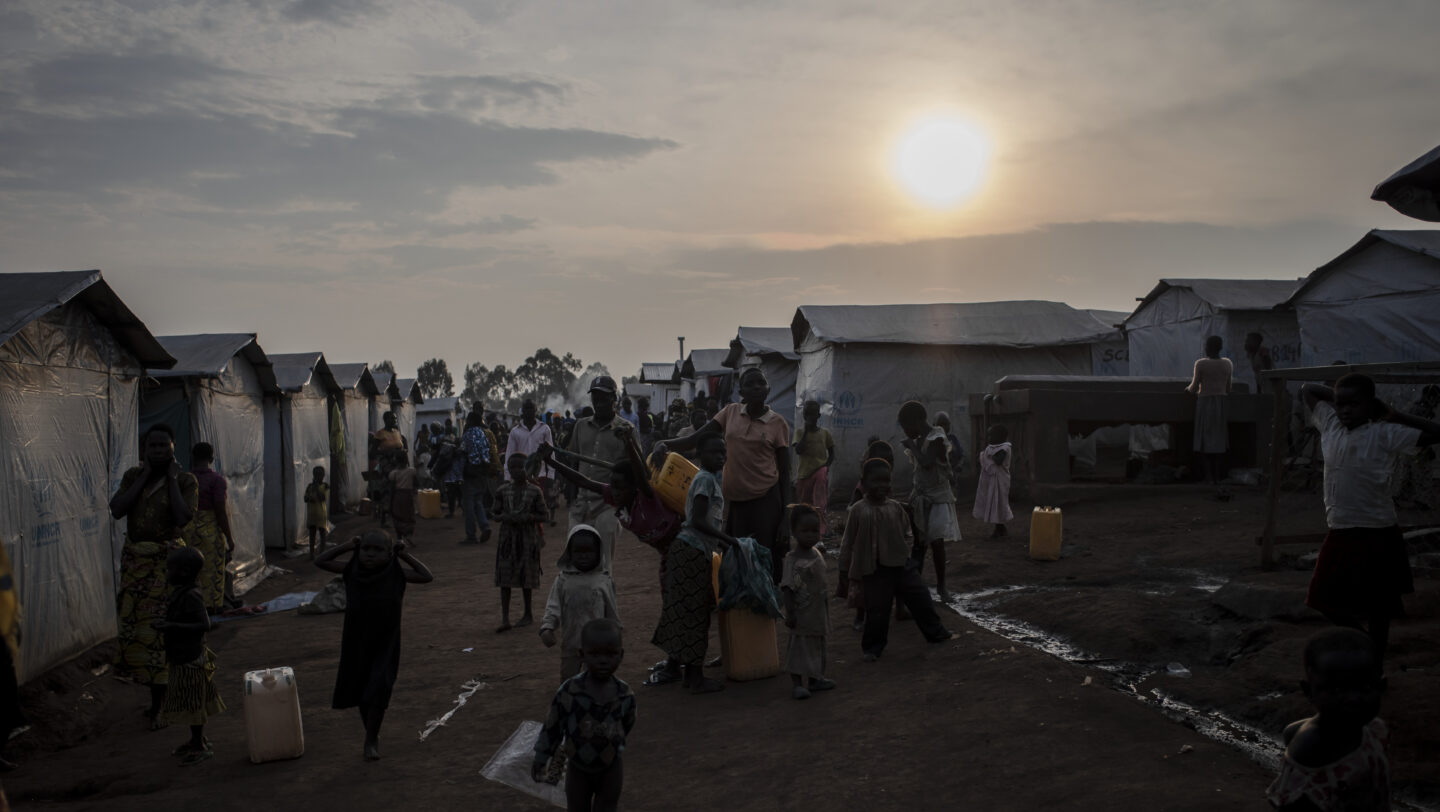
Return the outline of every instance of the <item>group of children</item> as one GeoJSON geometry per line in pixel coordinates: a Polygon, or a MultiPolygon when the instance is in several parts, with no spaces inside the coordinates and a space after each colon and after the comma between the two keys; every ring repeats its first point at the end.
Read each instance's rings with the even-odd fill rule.
{"type": "MultiPolygon", "coordinates": [[[[1314,636],[1305,647],[1303,689],[1317,713],[1286,728],[1283,768],[1267,792],[1271,804],[1285,810],[1389,809],[1389,778],[1385,724],[1377,718],[1384,686],[1383,661],[1389,626],[1401,593],[1410,591],[1409,572],[1385,487],[1398,451],[1440,441],[1440,424],[1394,413],[1375,398],[1373,382],[1349,375],[1332,389],[1308,386],[1303,391],[1325,444],[1328,535],[1306,600],[1339,624],[1314,636]]],[[[602,539],[594,528],[579,524],[570,530],[539,628],[544,646],[560,646],[562,683],[535,747],[534,778],[547,781],[563,744],[568,761],[566,791],[570,809],[613,809],[621,791],[625,740],[636,722],[635,695],[615,674],[624,656],[614,583],[602,562],[602,539]]],[[[858,497],[846,512],[835,596],[860,600],[863,660],[876,661],[887,646],[891,605],[904,604],[925,639],[935,644],[954,638],[941,622],[920,576],[927,548],[954,532],[954,503],[939,488],[946,478],[928,472],[948,460],[951,444],[942,428],[930,426],[919,403],[906,403],[899,416],[922,499],[908,507],[891,498],[893,452],[883,443],[872,444],[863,463],[858,497]]],[[[433,581],[430,571],[384,530],[373,530],[319,554],[317,567],[343,575],[348,599],[332,707],[358,707],[365,730],[364,758],[379,759],[378,735],[398,672],[401,608],[406,584],[433,581]]],[[[682,524],[663,545],[663,609],[653,640],[683,671],[683,681],[693,694],[710,693],[724,686],[703,676],[713,594],[710,554],[740,543],[722,530],[724,439],[710,434],[699,443],[701,470],[691,483],[682,524]]],[[[225,709],[214,687],[215,657],[203,644],[210,622],[195,586],[203,560],[193,548],[178,548],[168,558],[168,575],[173,592],[161,623],[170,671],[164,718],[191,725],[191,738],[173,752],[185,764],[200,763],[213,752],[203,734],[206,718],[225,709]]],[[[789,639],[784,661],[796,700],[836,687],[826,675],[829,625],[826,562],[817,546],[823,534],[823,514],[815,507],[797,503],[788,512],[793,545],[785,557],[780,587],[789,639]]],[[[537,587],[544,501],[525,473],[525,456],[507,459],[512,479],[495,503],[502,530],[496,575],[507,629],[510,587],[524,589],[526,612],[516,626],[531,623],[530,590],[537,587]]],[[[1010,448],[1002,429],[994,427],[982,455],[976,514],[1004,532],[1010,448]]],[[[588,481],[626,512],[643,503],[634,472],[622,465],[609,487],[588,481]]],[[[325,504],[323,469],[317,469],[306,502],[325,504]]],[[[936,558],[937,575],[943,578],[943,557],[936,558]]],[[[312,510],[312,527],[324,516],[312,510]]],[[[560,465],[562,475],[580,475],[560,465]]]]}

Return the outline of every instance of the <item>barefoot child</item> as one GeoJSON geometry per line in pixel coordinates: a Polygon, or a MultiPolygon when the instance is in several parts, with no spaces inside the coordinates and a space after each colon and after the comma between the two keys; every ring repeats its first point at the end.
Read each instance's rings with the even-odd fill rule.
{"type": "Polygon", "coordinates": [[[1375,397],[1375,383],[1366,376],[1353,374],[1340,377],[1333,389],[1311,383],[1301,389],[1319,433],[1324,461],[1324,500],[1328,530],[1314,570],[1306,602],[1337,624],[1367,630],[1383,661],[1391,619],[1402,614],[1401,595],[1414,591],[1406,543],[1400,531],[1390,485],[1398,456],[1407,449],[1432,445],[1440,440],[1440,423],[1396,412],[1375,397]]]}
{"type": "Polygon", "coordinates": [[[805,403],[803,410],[804,424],[796,430],[792,445],[797,457],[797,480],[796,499],[798,503],[807,504],[819,509],[821,535],[826,536],[825,512],[829,499],[828,474],[835,458],[835,441],[828,430],[819,427],[821,407],[818,401],[810,400],[805,403]]]}
{"type": "Polygon", "coordinates": [[[589,621],[604,618],[619,621],[613,581],[609,575],[599,569],[601,542],[598,532],[588,525],[581,524],[571,529],[565,550],[557,563],[560,570],[552,586],[540,626],[540,638],[547,648],[557,644],[556,629],[562,632],[561,665],[561,682],[579,674],[581,655],[581,632],[589,621]]]}
{"type": "Polygon", "coordinates": [[[535,758],[531,775],[537,782],[545,780],[546,765],[555,757],[563,742],[568,760],[565,788],[568,812],[587,812],[616,809],[622,788],[623,774],[622,758],[628,735],[636,722],[636,699],[628,685],[614,676],[623,658],[622,634],[618,622],[603,618],[589,621],[581,631],[581,659],[585,670],[565,681],[553,699],[547,720],[534,746],[535,758]]]}
{"type": "Polygon", "coordinates": [[[651,642],[664,651],[670,660],[682,664],[683,684],[693,695],[723,690],[724,683],[703,677],[703,668],[709,637],[710,616],[716,603],[712,578],[712,555],[716,549],[728,549],[736,540],[720,528],[725,506],[720,477],[726,461],[726,442],[720,434],[706,433],[699,442],[701,470],[694,478],[687,493],[685,523],[667,552],[666,579],[661,617],[651,642]]]}
{"type": "Polygon", "coordinates": [[[1266,792],[1271,805],[1285,812],[1387,812],[1391,809],[1387,726],[1377,716],[1385,684],[1380,659],[1368,637],[1355,629],[1335,628],[1318,633],[1309,640],[1304,651],[1305,680],[1300,685],[1317,712],[1314,716],[1288,725],[1283,734],[1286,747],[1279,774],[1266,792]]]}
{"type": "Polygon", "coordinates": [[[315,562],[320,569],[343,575],[346,589],[346,606],[339,663],[331,708],[344,709],[358,706],[365,729],[364,759],[379,760],[378,735],[398,674],[399,662],[402,603],[407,583],[431,583],[433,576],[426,566],[410,555],[403,544],[393,543],[388,532],[376,529],[321,554],[315,562]],[[350,556],[346,563],[337,560],[348,552],[350,556]]]}
{"type": "Polygon", "coordinates": [[[899,410],[898,421],[906,435],[903,445],[914,467],[912,490],[909,502],[912,520],[918,532],[917,542],[929,547],[936,572],[936,589],[941,602],[948,602],[949,598],[946,588],[946,543],[961,540],[949,461],[952,447],[944,429],[929,424],[925,407],[917,401],[907,401],[899,410]]]}
{"type": "Polygon", "coordinates": [[[325,470],[323,466],[315,466],[312,472],[312,481],[305,489],[303,498],[306,508],[309,539],[309,558],[314,561],[316,550],[316,535],[320,537],[320,550],[323,550],[328,538],[328,519],[329,487],[325,481],[325,470]]]}
{"type": "Polygon", "coordinates": [[[415,528],[417,469],[410,465],[408,453],[403,450],[391,451],[392,469],[388,475],[393,489],[391,495],[390,514],[398,541],[413,544],[413,534],[415,528]]]}
{"type": "Polygon", "coordinates": [[[781,586],[785,605],[785,624],[790,631],[785,666],[792,676],[794,700],[808,699],[812,692],[834,689],[835,683],[824,676],[826,665],[826,640],[828,633],[828,612],[824,557],[814,548],[821,536],[820,512],[810,505],[799,504],[791,506],[791,528],[795,546],[786,556],[781,586]]]}
{"type": "Polygon", "coordinates": [[[533,624],[532,604],[533,590],[538,587],[541,571],[540,556],[543,545],[542,526],[548,519],[548,510],[544,495],[538,486],[529,481],[525,472],[527,457],[519,453],[508,456],[507,467],[510,479],[495,497],[496,520],[502,525],[496,550],[495,583],[501,590],[502,623],[495,631],[502,634],[514,627],[524,627],[533,624]],[[513,587],[522,589],[524,616],[512,626],[510,622],[510,605],[513,587]]]}
{"type": "Polygon", "coordinates": [[[171,752],[183,766],[192,766],[213,757],[213,752],[203,733],[207,718],[226,710],[213,682],[217,668],[214,655],[205,644],[205,635],[211,626],[204,602],[197,587],[197,580],[204,566],[203,554],[192,548],[181,547],[170,551],[167,560],[167,579],[173,589],[164,620],[155,622],[153,627],[162,633],[169,668],[168,685],[161,716],[166,722],[190,725],[191,739],[171,752]]]}
{"type": "Polygon", "coordinates": [[[890,498],[891,472],[889,464],[879,458],[866,461],[862,471],[862,480],[866,493],[865,499],[851,506],[847,514],[840,555],[840,577],[836,597],[846,598],[852,581],[860,581],[865,599],[865,624],[861,642],[864,661],[876,661],[888,643],[890,606],[898,600],[905,604],[914,618],[917,627],[929,642],[938,643],[953,639],[953,634],[942,625],[931,600],[929,591],[920,580],[918,562],[925,552],[923,547],[915,544],[910,522],[904,506],[890,498]]]}
{"type": "Polygon", "coordinates": [[[1010,462],[1012,448],[1008,440],[1008,431],[1004,425],[993,425],[987,432],[987,447],[979,454],[980,474],[973,514],[975,518],[994,525],[992,539],[1007,535],[1006,522],[1014,518],[1009,504],[1009,494],[1011,481],[1010,462]]]}

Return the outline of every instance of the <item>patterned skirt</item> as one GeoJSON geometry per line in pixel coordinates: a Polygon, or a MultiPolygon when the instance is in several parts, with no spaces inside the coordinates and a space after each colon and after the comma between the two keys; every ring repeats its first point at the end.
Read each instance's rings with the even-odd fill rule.
{"type": "Polygon", "coordinates": [[[200,551],[205,559],[198,579],[197,586],[207,609],[218,609],[223,607],[226,566],[228,556],[226,540],[219,527],[215,511],[209,510],[198,510],[187,536],[186,544],[200,551]]]}
{"type": "Polygon", "coordinates": [[[213,652],[206,647],[203,655],[194,662],[169,665],[169,681],[161,714],[164,720],[173,724],[188,725],[204,725],[209,717],[223,712],[226,708],[214,685],[214,678],[217,668],[213,652]]]}
{"type": "Polygon", "coordinates": [[[661,617],[651,642],[681,664],[695,664],[703,662],[708,647],[710,616],[715,604],[712,576],[712,555],[677,537],[667,552],[666,579],[661,617]]]}
{"type": "Polygon", "coordinates": [[[495,585],[499,587],[530,589],[538,588],[540,581],[543,540],[538,524],[528,523],[524,525],[506,524],[502,526],[496,550],[495,585]]]}
{"type": "Polygon", "coordinates": [[[143,684],[165,685],[169,675],[162,634],[153,627],[153,622],[165,616],[169,594],[166,578],[166,559],[171,548],[184,545],[179,541],[140,542],[127,540],[122,548],[119,589],[117,597],[118,635],[117,673],[143,684]]]}

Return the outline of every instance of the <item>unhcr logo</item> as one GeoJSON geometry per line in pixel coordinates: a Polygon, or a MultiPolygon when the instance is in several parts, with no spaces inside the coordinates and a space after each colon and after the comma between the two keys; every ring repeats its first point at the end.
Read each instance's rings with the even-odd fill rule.
{"type": "Polygon", "coordinates": [[[834,414],[833,421],[835,428],[864,428],[864,417],[860,414],[863,404],[863,398],[860,394],[847,390],[836,395],[833,402],[834,414]]]}

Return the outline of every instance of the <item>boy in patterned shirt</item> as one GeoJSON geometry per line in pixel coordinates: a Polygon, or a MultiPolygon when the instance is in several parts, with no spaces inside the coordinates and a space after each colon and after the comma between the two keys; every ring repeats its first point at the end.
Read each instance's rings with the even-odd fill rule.
{"type": "Polygon", "coordinates": [[[553,701],[548,718],[534,746],[535,758],[531,776],[538,782],[545,780],[546,766],[556,755],[563,741],[568,762],[566,773],[567,808],[573,812],[580,810],[612,810],[617,808],[623,780],[622,759],[626,738],[636,721],[636,700],[628,685],[614,676],[623,656],[621,628],[613,619],[590,620],[583,628],[581,638],[581,660],[584,670],[562,684],[553,701]]]}

